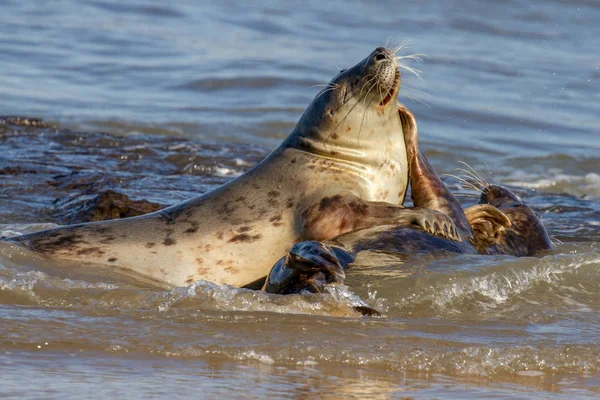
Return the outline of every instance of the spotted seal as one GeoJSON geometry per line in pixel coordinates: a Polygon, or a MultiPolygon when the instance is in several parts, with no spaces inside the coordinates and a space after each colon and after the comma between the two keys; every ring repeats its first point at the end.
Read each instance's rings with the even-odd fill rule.
{"type": "Polygon", "coordinates": [[[395,107],[400,85],[397,56],[387,48],[378,48],[357,64],[340,72],[306,109],[290,136],[264,160],[246,173],[211,192],[154,213],[132,218],[67,226],[12,238],[11,243],[42,255],[51,262],[75,261],[81,263],[107,266],[163,284],[181,286],[200,279],[240,287],[264,277],[274,263],[298,241],[331,239],[347,232],[386,223],[402,226],[417,225],[428,231],[452,238],[459,238],[452,220],[442,213],[424,208],[406,208],[402,206],[408,181],[407,161],[401,122],[395,107]]]}
{"type": "MultiPolygon", "coordinates": [[[[304,291],[323,292],[326,284],[344,282],[346,268],[353,262],[357,254],[364,250],[376,250],[403,254],[441,252],[439,251],[476,254],[503,254],[517,256],[531,256],[542,250],[552,248],[552,243],[541,221],[534,211],[517,198],[509,189],[496,185],[488,185],[482,188],[479,204],[464,210],[456,199],[437,175],[424,155],[418,151],[418,135],[416,121],[412,113],[400,104],[398,110],[404,133],[408,158],[412,200],[415,206],[443,212],[454,220],[461,241],[454,240],[434,235],[414,227],[390,225],[381,225],[347,233],[327,242],[306,241],[295,244],[285,257],[281,258],[274,266],[266,279],[263,290],[271,293],[288,294],[304,291]]],[[[374,309],[357,310],[370,315],[377,314],[374,309]]]]}

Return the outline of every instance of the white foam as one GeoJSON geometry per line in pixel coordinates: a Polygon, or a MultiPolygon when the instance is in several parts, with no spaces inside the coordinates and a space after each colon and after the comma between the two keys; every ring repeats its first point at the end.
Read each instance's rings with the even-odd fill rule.
{"type": "Polygon", "coordinates": [[[59,225],[51,223],[34,223],[30,224],[0,224],[0,237],[11,237],[30,233],[42,230],[55,228],[59,226],[59,225]]]}
{"type": "Polygon", "coordinates": [[[528,173],[521,171],[516,171],[502,181],[514,185],[532,189],[562,193],[568,193],[577,196],[586,196],[600,197],[600,174],[592,172],[582,175],[575,175],[563,173],[563,170],[554,168],[546,171],[544,176],[528,173]]]}
{"type": "Polygon", "coordinates": [[[215,168],[214,166],[214,175],[222,177],[235,177],[241,175],[243,171],[235,169],[220,166],[216,166],[215,168]]]}
{"type": "MultiPolygon", "coordinates": [[[[553,256],[548,256],[537,261],[535,265],[522,269],[502,267],[502,271],[494,271],[483,276],[469,277],[457,277],[449,280],[443,287],[436,289],[433,294],[424,294],[426,298],[430,298],[437,307],[444,309],[450,308],[453,301],[478,293],[493,301],[484,305],[488,308],[493,308],[500,304],[504,303],[514,296],[524,292],[542,282],[558,285],[562,274],[572,273],[580,268],[590,265],[600,264],[600,258],[589,258],[589,255],[585,256],[576,255],[571,257],[566,255],[561,257],[553,256]]],[[[590,311],[587,306],[564,298],[565,304],[575,308],[579,311],[590,311]]],[[[424,300],[423,296],[418,296],[419,301],[424,300]]]]}
{"type": "Polygon", "coordinates": [[[541,376],[545,375],[545,373],[541,371],[529,370],[522,370],[524,371],[518,371],[516,375],[533,377],[541,376]]]}
{"type": "Polygon", "coordinates": [[[258,361],[264,364],[271,365],[275,363],[274,359],[268,355],[264,354],[257,353],[253,350],[250,350],[245,352],[241,354],[241,359],[253,359],[258,361]]]}

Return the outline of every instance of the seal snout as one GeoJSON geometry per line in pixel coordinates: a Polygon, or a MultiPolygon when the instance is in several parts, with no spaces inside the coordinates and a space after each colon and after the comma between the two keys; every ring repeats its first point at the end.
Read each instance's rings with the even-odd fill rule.
{"type": "Polygon", "coordinates": [[[378,62],[385,61],[383,60],[392,61],[396,59],[396,58],[395,54],[390,50],[383,47],[377,47],[372,53],[371,57],[373,61],[378,62]]]}
{"type": "Polygon", "coordinates": [[[390,103],[397,93],[400,81],[400,76],[397,59],[395,53],[390,50],[383,47],[378,47],[373,51],[368,59],[369,60],[369,64],[367,68],[367,75],[376,76],[377,93],[382,97],[377,104],[380,107],[384,107],[390,103]]]}
{"type": "Polygon", "coordinates": [[[495,185],[489,185],[483,189],[480,198],[479,204],[489,204],[496,207],[517,205],[521,205],[522,203],[516,196],[507,189],[501,186],[495,185]]]}

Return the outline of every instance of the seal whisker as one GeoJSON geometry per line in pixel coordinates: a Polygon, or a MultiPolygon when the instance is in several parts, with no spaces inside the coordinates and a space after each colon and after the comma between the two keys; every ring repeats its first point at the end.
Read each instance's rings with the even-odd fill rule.
{"type": "Polygon", "coordinates": [[[322,90],[321,91],[316,97],[315,100],[317,100],[323,95],[328,92],[336,89],[339,88],[339,85],[335,84],[329,84],[328,87],[322,90]]]}
{"type": "Polygon", "coordinates": [[[476,178],[483,183],[487,184],[484,186],[489,186],[489,182],[485,179],[485,175],[483,173],[483,177],[472,167],[467,163],[462,161],[459,161],[459,163],[461,163],[470,169],[473,173],[476,178]]]}
{"type": "MultiPolygon", "coordinates": [[[[328,139],[330,139],[332,135],[336,132],[339,127],[348,117],[361,102],[366,99],[371,91],[376,85],[374,82],[371,87],[370,87],[367,92],[363,97],[362,93],[367,85],[372,81],[377,78],[377,75],[373,73],[365,75],[360,82],[366,81],[362,85],[358,98],[353,106],[349,110],[346,114],[332,130],[330,134],[328,135],[328,139]]],[[[348,101],[352,100],[357,96],[352,96],[348,101]]],[[[343,105],[342,103],[336,110],[342,107],[343,105]]],[[[360,139],[360,128],[358,134],[360,139]]],[[[366,108],[365,111],[366,114],[366,108]]],[[[364,117],[363,120],[364,123],[364,117]]]]}
{"type": "Polygon", "coordinates": [[[552,207],[547,210],[544,211],[543,214],[549,213],[551,211],[560,207],[559,205],[556,205],[552,207]]]}
{"type": "Polygon", "coordinates": [[[389,48],[390,40],[393,38],[390,36],[389,35],[386,41],[386,43],[384,47],[387,49],[389,48]]]}
{"type": "Polygon", "coordinates": [[[375,83],[371,83],[372,80],[377,78],[373,78],[368,82],[366,82],[363,86],[359,95],[359,97],[360,101],[365,100],[368,96],[373,87],[374,87],[375,83]],[[372,85],[367,88],[367,92],[363,97],[363,92],[365,88],[368,84],[372,85]]]}
{"type": "MultiPolygon", "coordinates": [[[[370,102],[368,105],[366,102],[367,99],[369,94],[374,87],[378,86],[378,82],[376,82],[372,84],[372,85],[368,90],[366,94],[360,99],[357,101],[364,101],[365,103],[365,109],[363,113],[363,115],[357,136],[358,141],[360,146],[360,137],[362,129],[367,112],[369,105],[370,107],[370,102]]],[[[374,78],[370,79],[369,82],[376,78],[375,76],[374,78]]]]}
{"type": "Polygon", "coordinates": [[[426,54],[422,53],[415,53],[417,54],[413,54],[402,56],[397,56],[398,61],[405,59],[422,63],[424,62],[424,58],[430,57],[426,54]]]}
{"type": "Polygon", "coordinates": [[[315,100],[317,100],[326,93],[331,91],[335,89],[333,88],[329,88],[324,90],[323,90],[316,96],[315,100]]]}
{"type": "Polygon", "coordinates": [[[338,84],[333,84],[330,82],[326,84],[316,84],[309,87],[310,90],[310,88],[321,87],[333,87],[331,86],[336,85],[338,84]]]}
{"type": "MultiPolygon", "coordinates": [[[[466,166],[471,172],[470,174],[479,179],[483,181],[480,176],[477,172],[471,165],[466,162],[462,161],[457,161],[460,163],[466,166]]],[[[467,172],[467,171],[463,169],[463,171],[467,172]]]]}
{"type": "Polygon", "coordinates": [[[407,89],[411,91],[417,92],[422,95],[429,97],[431,97],[431,95],[426,92],[416,88],[416,87],[409,84],[403,83],[403,88],[407,89]]]}
{"type": "MultiPolygon", "coordinates": [[[[381,97],[382,97],[378,82],[374,82],[368,90],[364,97],[363,96],[362,100],[366,100],[371,91],[375,88],[379,91],[381,97]]],[[[365,114],[369,105],[365,103],[365,114]]]]}
{"type": "Polygon", "coordinates": [[[382,90],[381,84],[380,82],[376,82],[376,88],[378,92],[381,99],[383,100],[385,96],[383,95],[382,90]]]}
{"type": "Polygon", "coordinates": [[[408,98],[413,101],[418,102],[429,108],[431,108],[431,106],[425,102],[417,98],[406,93],[403,94],[408,98]]]}
{"type": "Polygon", "coordinates": [[[411,73],[417,77],[420,81],[423,81],[423,79],[421,75],[422,71],[418,69],[410,67],[399,62],[398,65],[398,67],[403,69],[411,73]]]}
{"type": "Polygon", "coordinates": [[[463,168],[457,168],[454,170],[464,172],[468,178],[476,182],[482,186],[483,187],[485,187],[483,180],[481,178],[470,171],[463,168]]]}
{"type": "Polygon", "coordinates": [[[476,182],[483,187],[487,186],[485,179],[483,179],[467,164],[461,161],[458,162],[467,165],[470,169],[471,170],[467,170],[463,168],[457,168],[454,170],[464,172],[471,180],[476,182]]]}
{"type": "MultiPolygon", "coordinates": [[[[333,136],[331,135],[335,134],[340,125],[345,121],[352,112],[361,102],[368,94],[364,97],[360,97],[356,100],[355,104],[351,106],[349,110],[346,114],[331,131],[331,132],[328,136],[328,140],[333,136]]],[[[336,111],[340,109],[341,108],[343,104],[336,109],[336,111]]],[[[352,100],[355,96],[352,96],[348,101],[352,100]]],[[[346,103],[348,102],[344,102],[344,104],[346,103]]]]}
{"type": "Polygon", "coordinates": [[[476,186],[478,191],[482,191],[489,185],[487,185],[481,180],[474,176],[470,174],[466,170],[462,169],[455,169],[458,171],[462,171],[466,173],[464,177],[465,180],[476,186]]]}
{"type": "Polygon", "coordinates": [[[463,186],[463,187],[475,190],[475,191],[479,192],[482,190],[479,188],[471,182],[467,180],[464,178],[451,174],[444,174],[441,176],[446,176],[454,178],[458,180],[463,186]]]}
{"type": "MultiPolygon", "coordinates": [[[[419,62],[423,62],[425,57],[429,57],[425,54],[421,53],[415,53],[417,54],[412,54],[401,56],[397,56],[398,63],[398,67],[403,69],[415,75],[419,80],[424,81],[421,75],[422,71],[418,69],[409,66],[402,63],[402,60],[406,60],[419,62]]],[[[404,41],[398,45],[393,51],[394,54],[396,54],[401,50],[406,48],[410,46],[410,41],[404,41]]]]}
{"type": "Polygon", "coordinates": [[[410,47],[411,43],[411,41],[409,40],[405,40],[400,43],[393,49],[389,49],[393,52],[392,53],[396,54],[401,50],[410,47]]]}
{"type": "Polygon", "coordinates": [[[366,75],[363,79],[364,82],[361,88],[361,90],[359,94],[359,97],[362,97],[363,92],[366,86],[372,81],[377,78],[374,74],[368,74],[370,75],[366,75]]]}
{"type": "Polygon", "coordinates": [[[366,104],[365,111],[364,109],[363,115],[359,129],[358,136],[358,140],[360,146],[360,137],[367,112],[368,107],[374,102],[372,101],[368,104],[366,104]]]}
{"type": "MultiPolygon", "coordinates": [[[[454,176],[461,184],[463,188],[468,189],[470,189],[476,191],[478,194],[480,190],[474,185],[470,182],[466,180],[461,179],[455,176],[454,176]]],[[[452,176],[454,175],[449,175],[452,176]]]]}
{"type": "Polygon", "coordinates": [[[373,83],[373,85],[369,88],[368,88],[367,92],[363,97],[363,93],[368,84],[369,84],[378,77],[374,74],[368,74],[362,79],[361,83],[362,83],[361,89],[359,94],[357,102],[359,102],[366,99],[372,89],[376,84],[377,83],[373,83]]]}
{"type": "Polygon", "coordinates": [[[426,102],[411,94],[409,93],[411,92],[415,92],[419,95],[425,96],[427,97],[431,97],[431,95],[409,84],[403,83],[402,86],[403,90],[400,93],[400,95],[405,96],[411,100],[411,101],[418,102],[428,107],[428,109],[432,107],[426,102]]]}
{"type": "Polygon", "coordinates": [[[450,174],[444,174],[441,176],[446,176],[454,178],[468,187],[473,189],[478,192],[481,190],[480,188],[475,185],[472,181],[466,178],[461,177],[456,175],[450,174]]]}
{"type": "MultiPolygon", "coordinates": [[[[488,171],[488,173],[490,176],[491,178],[492,174],[492,171],[490,169],[488,163],[487,165],[487,161],[484,161],[484,165],[485,165],[488,171]]],[[[489,187],[490,183],[485,177],[485,175],[482,170],[482,174],[486,183],[487,187],[488,185],[489,187]]]]}

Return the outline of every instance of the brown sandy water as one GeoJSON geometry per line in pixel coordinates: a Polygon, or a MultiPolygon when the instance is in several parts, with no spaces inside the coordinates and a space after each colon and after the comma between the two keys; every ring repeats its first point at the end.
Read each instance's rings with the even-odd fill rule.
{"type": "MultiPolygon", "coordinates": [[[[432,56],[422,67],[425,83],[407,77],[403,91],[430,105],[399,98],[418,114],[423,148],[439,174],[458,174],[464,160],[495,182],[508,185],[540,214],[558,247],[538,258],[452,256],[395,258],[376,254],[365,255],[353,269],[345,287],[335,288],[327,295],[275,296],[198,281],[189,287],[164,290],[102,276],[82,277],[64,272],[77,269],[76,264],[57,272],[40,268],[36,261],[13,253],[0,243],[0,395],[25,398],[188,397],[373,398],[597,398],[600,394],[600,138],[597,42],[600,10],[593,2],[532,2],[504,7],[472,1],[415,4],[340,2],[250,7],[226,2],[219,6],[184,4],[165,6],[150,2],[59,2],[48,8],[10,1],[0,5],[0,74],[0,114],[36,115],[53,122],[54,128],[37,128],[0,124],[0,235],[13,235],[53,226],[57,221],[55,200],[112,189],[138,199],[173,204],[217,187],[257,163],[291,130],[301,112],[318,90],[309,86],[326,82],[340,66],[351,65],[389,37],[414,39],[414,50],[432,56]],[[384,318],[362,318],[351,311],[351,305],[367,304],[384,312],[384,318]],[[410,87],[429,92],[426,97],[410,87]]],[[[449,186],[470,206],[473,194],[448,177],[449,186]]]]}

